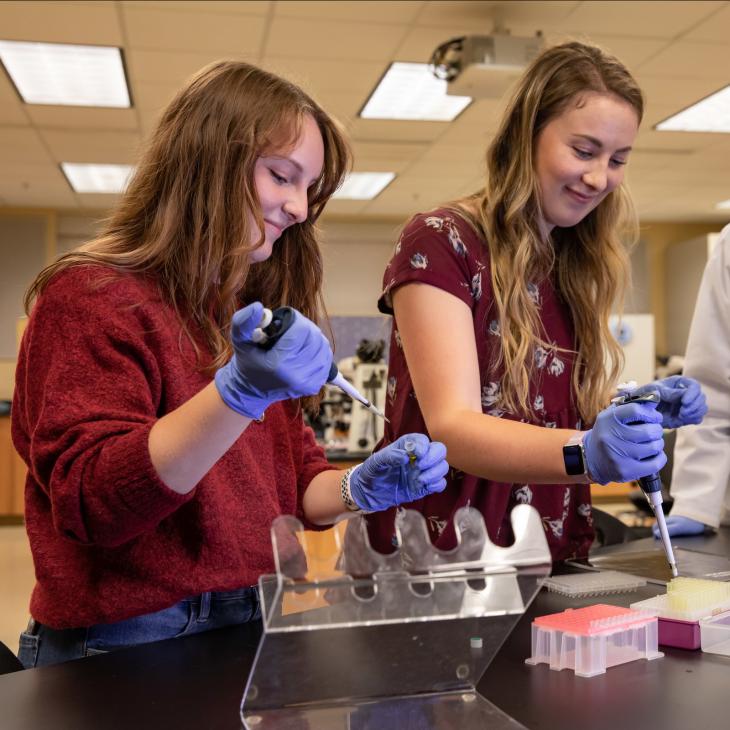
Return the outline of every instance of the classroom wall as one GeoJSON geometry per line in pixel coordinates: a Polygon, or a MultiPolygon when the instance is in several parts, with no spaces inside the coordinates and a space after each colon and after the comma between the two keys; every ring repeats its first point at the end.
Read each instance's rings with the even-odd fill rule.
{"type": "Polygon", "coordinates": [[[54,213],[46,211],[0,211],[0,399],[10,399],[13,391],[15,361],[17,350],[17,323],[24,312],[22,303],[25,290],[47,259],[56,236],[55,227],[56,217],[54,213]]]}
{"type": "MultiPolygon", "coordinates": [[[[681,352],[673,353],[669,346],[676,346],[678,341],[682,342],[682,334],[677,334],[685,325],[674,321],[667,313],[669,298],[674,298],[685,311],[693,311],[699,280],[696,286],[683,288],[679,297],[676,288],[668,289],[666,281],[666,251],[668,247],[676,246],[720,230],[722,225],[715,222],[707,223],[660,223],[642,222],[640,238],[646,250],[647,276],[649,295],[649,311],[655,314],[655,338],[657,355],[683,354],[683,347],[681,352]]],[[[686,332],[683,338],[686,343],[686,332]]]]}

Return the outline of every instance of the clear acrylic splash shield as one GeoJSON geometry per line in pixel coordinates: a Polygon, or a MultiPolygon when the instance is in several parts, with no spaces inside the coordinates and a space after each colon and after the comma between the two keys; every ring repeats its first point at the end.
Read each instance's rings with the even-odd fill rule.
{"type": "Polygon", "coordinates": [[[481,514],[471,508],[461,508],[455,518],[458,546],[446,553],[431,546],[424,517],[415,511],[399,511],[397,526],[400,548],[390,555],[379,554],[370,547],[365,520],[358,518],[323,532],[307,532],[294,516],[277,517],[271,529],[277,573],[259,579],[264,630],[243,699],[240,716],[246,728],[286,730],[424,728],[522,728],[475,691],[475,686],[505,639],[535,596],[550,569],[550,555],[538,512],[528,505],[518,505],[510,515],[516,542],[510,547],[497,547],[489,540],[481,514]]]}

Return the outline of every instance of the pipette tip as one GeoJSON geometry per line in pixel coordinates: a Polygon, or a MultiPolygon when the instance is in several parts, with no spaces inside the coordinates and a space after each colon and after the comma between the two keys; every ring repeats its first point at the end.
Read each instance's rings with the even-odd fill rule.
{"type": "Polygon", "coordinates": [[[383,411],[382,411],[371,403],[368,402],[367,406],[368,410],[382,418],[384,421],[389,423],[389,419],[385,415],[383,411]]]}

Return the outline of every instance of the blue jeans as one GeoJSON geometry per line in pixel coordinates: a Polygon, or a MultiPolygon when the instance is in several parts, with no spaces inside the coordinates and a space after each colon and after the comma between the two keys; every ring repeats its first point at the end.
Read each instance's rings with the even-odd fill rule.
{"type": "Polygon", "coordinates": [[[84,628],[59,630],[50,628],[31,619],[26,631],[20,635],[18,656],[25,668],[44,666],[136,645],[166,639],[190,635],[217,628],[243,623],[260,618],[260,607],[257,587],[252,587],[226,592],[206,592],[194,597],[185,599],[166,609],[110,624],[99,624],[84,628]]]}

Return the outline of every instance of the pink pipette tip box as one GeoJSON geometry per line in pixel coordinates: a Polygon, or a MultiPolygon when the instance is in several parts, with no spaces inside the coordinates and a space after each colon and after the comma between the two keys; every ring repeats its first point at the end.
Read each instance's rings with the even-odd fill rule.
{"type": "Polygon", "coordinates": [[[553,670],[572,669],[577,676],[590,677],[604,673],[607,668],[639,659],[652,660],[664,656],[658,649],[658,623],[656,617],[635,610],[604,604],[597,604],[579,609],[568,609],[563,612],[535,618],[532,625],[532,656],[525,660],[527,664],[547,663],[553,670]]]}

